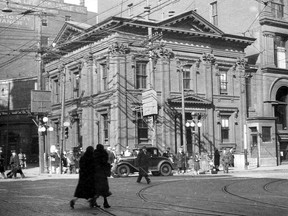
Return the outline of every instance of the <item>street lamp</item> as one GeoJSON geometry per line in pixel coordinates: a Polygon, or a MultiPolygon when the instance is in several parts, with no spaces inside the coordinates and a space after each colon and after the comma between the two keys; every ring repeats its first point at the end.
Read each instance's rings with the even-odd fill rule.
{"type": "Polygon", "coordinates": [[[6,0],[6,7],[2,9],[2,12],[9,13],[13,12],[12,11],[12,10],[9,6],[9,2],[10,1],[6,0]]]}
{"type": "MultiPolygon", "coordinates": [[[[43,117],[41,122],[39,122],[38,132],[41,133],[41,134],[44,138],[44,152],[43,156],[44,160],[43,168],[46,167],[49,173],[49,170],[51,170],[51,162],[49,159],[50,163],[49,161],[49,168],[47,165],[47,151],[46,153],[47,149],[47,131],[51,132],[55,129],[53,127],[48,125],[48,123],[49,119],[47,117],[43,117]]],[[[42,156],[41,157],[42,159],[42,156]]]]}

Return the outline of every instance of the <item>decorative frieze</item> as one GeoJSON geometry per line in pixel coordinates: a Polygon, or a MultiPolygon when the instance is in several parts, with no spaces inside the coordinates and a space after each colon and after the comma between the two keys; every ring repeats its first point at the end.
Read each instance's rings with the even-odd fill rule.
{"type": "Polygon", "coordinates": [[[119,55],[128,54],[130,51],[130,49],[128,45],[127,44],[115,42],[115,43],[112,44],[108,49],[109,49],[109,53],[113,55],[119,55]]]}

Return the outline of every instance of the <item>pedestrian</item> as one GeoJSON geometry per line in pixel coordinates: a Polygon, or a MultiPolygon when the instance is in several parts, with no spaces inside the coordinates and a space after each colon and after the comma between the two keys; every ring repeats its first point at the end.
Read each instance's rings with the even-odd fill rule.
{"type": "Polygon", "coordinates": [[[183,175],[186,171],[186,156],[182,148],[180,148],[176,156],[177,161],[178,173],[178,174],[183,173],[183,175]]]}
{"type": "Polygon", "coordinates": [[[5,168],[4,163],[5,159],[2,153],[2,150],[0,150],[0,172],[3,178],[6,179],[5,170],[5,168]]]}
{"type": "Polygon", "coordinates": [[[223,171],[224,173],[228,173],[230,160],[230,156],[227,152],[225,148],[223,151],[222,158],[221,162],[222,160],[223,171]]]}
{"type": "Polygon", "coordinates": [[[97,206],[96,201],[98,197],[102,196],[104,200],[103,207],[106,208],[110,208],[107,198],[108,197],[112,194],[109,189],[109,183],[107,178],[111,176],[111,164],[108,163],[108,154],[103,145],[99,143],[94,151],[94,184],[95,194],[94,196],[95,206],[97,206]]]}
{"type": "Polygon", "coordinates": [[[89,145],[86,149],[85,153],[83,155],[80,159],[79,164],[80,167],[79,172],[79,178],[77,186],[74,194],[74,198],[70,202],[70,206],[73,210],[76,202],[79,198],[85,199],[89,201],[91,207],[96,204],[93,199],[95,194],[94,185],[94,155],[93,157],[94,151],[94,147],[90,146],[89,145]]]}
{"type": "Polygon", "coordinates": [[[115,152],[113,152],[111,147],[108,147],[106,151],[107,151],[108,155],[108,163],[112,165],[113,164],[114,164],[116,157],[114,153],[115,152]]]}
{"type": "Polygon", "coordinates": [[[194,157],[194,170],[196,175],[199,175],[200,173],[200,161],[201,159],[198,153],[196,153],[194,157]]]}
{"type": "Polygon", "coordinates": [[[218,149],[216,147],[214,154],[214,165],[217,171],[219,171],[220,161],[220,154],[218,149]]]}
{"type": "Polygon", "coordinates": [[[166,151],[164,152],[162,156],[167,158],[171,161],[172,165],[174,162],[174,157],[172,153],[170,151],[170,147],[167,147],[166,151]]]}
{"type": "Polygon", "coordinates": [[[60,157],[58,149],[54,149],[56,150],[52,150],[54,151],[50,153],[51,165],[51,173],[54,173],[59,174],[60,172],[60,157]]]}
{"type": "Polygon", "coordinates": [[[150,155],[147,151],[146,146],[142,147],[142,148],[137,156],[136,162],[139,170],[139,175],[137,179],[137,183],[140,183],[143,176],[146,180],[149,185],[151,182],[150,178],[148,177],[149,161],[150,163],[149,157],[150,159],[150,155]]]}
{"type": "Polygon", "coordinates": [[[14,151],[13,149],[12,154],[10,158],[11,174],[12,174],[11,177],[13,176],[15,178],[17,177],[17,173],[21,173],[20,174],[23,179],[25,176],[22,171],[20,164],[19,158],[18,155],[17,156],[15,149],[14,151]]]}
{"type": "Polygon", "coordinates": [[[22,152],[21,148],[20,151],[18,155],[19,160],[21,168],[24,169],[26,168],[26,154],[22,152]]]}
{"type": "Polygon", "coordinates": [[[67,160],[69,169],[69,173],[71,174],[76,173],[75,163],[75,159],[74,154],[72,150],[70,150],[68,155],[67,156],[67,160]]]}
{"type": "Polygon", "coordinates": [[[62,154],[62,159],[61,157],[62,162],[62,166],[63,168],[62,172],[65,173],[69,172],[68,171],[68,161],[66,152],[65,150],[62,154]]]}
{"type": "Polygon", "coordinates": [[[132,153],[129,146],[127,146],[125,151],[124,154],[125,157],[132,156],[132,153]]]}

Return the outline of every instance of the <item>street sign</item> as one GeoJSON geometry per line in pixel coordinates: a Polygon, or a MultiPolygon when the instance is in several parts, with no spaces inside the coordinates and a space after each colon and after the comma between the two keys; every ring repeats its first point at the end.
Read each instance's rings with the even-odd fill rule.
{"type": "Polygon", "coordinates": [[[143,113],[143,116],[155,115],[158,114],[158,107],[157,96],[157,92],[155,90],[151,89],[144,91],[142,94],[143,113]]]}
{"type": "Polygon", "coordinates": [[[32,90],[31,93],[31,112],[38,113],[46,113],[51,111],[51,91],[44,91],[36,90],[32,90]]]}

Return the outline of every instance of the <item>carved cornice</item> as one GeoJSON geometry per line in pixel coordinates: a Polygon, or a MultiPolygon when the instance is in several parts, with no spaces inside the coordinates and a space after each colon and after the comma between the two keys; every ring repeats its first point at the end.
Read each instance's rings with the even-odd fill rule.
{"type": "Polygon", "coordinates": [[[213,53],[204,53],[201,58],[201,61],[206,63],[209,64],[215,64],[216,60],[216,58],[215,58],[213,53]]]}
{"type": "Polygon", "coordinates": [[[119,55],[128,54],[130,51],[130,49],[128,45],[123,43],[119,44],[120,43],[116,42],[113,44],[108,48],[109,50],[108,52],[113,55],[119,55]]]}

